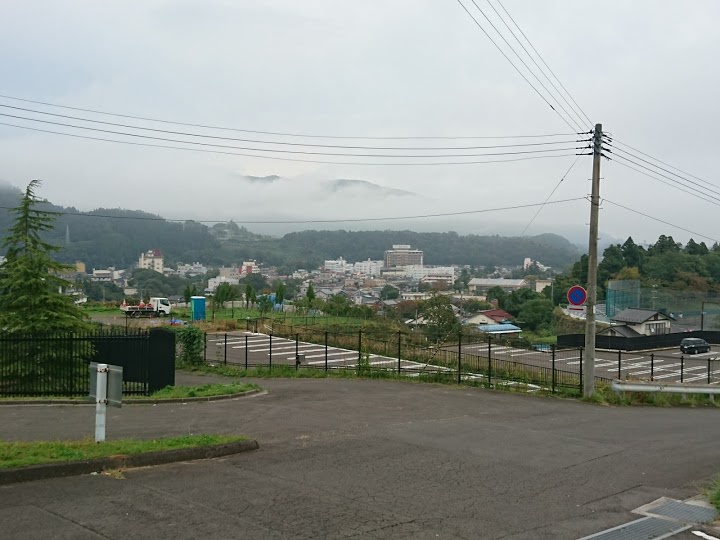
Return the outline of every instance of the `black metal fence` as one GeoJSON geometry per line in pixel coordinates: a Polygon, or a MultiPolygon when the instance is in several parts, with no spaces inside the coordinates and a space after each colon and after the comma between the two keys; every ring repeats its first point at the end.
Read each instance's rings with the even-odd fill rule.
{"type": "Polygon", "coordinates": [[[147,395],[168,385],[174,385],[175,336],[173,332],[162,329],[145,330],[141,329],[118,330],[110,328],[97,331],[59,335],[34,335],[30,336],[0,335],[0,396],[81,396],[89,394],[89,362],[97,362],[123,366],[123,393],[127,395],[147,395]]]}
{"type": "MultiPolygon", "coordinates": [[[[582,392],[582,348],[563,349],[549,346],[530,348],[522,341],[471,335],[456,335],[440,346],[430,344],[418,333],[396,332],[370,333],[360,330],[353,332],[330,331],[315,327],[290,326],[276,322],[270,327],[259,321],[256,329],[254,321],[250,331],[258,334],[215,334],[209,337],[210,348],[205,360],[211,363],[234,364],[242,367],[274,369],[278,366],[323,369],[350,369],[372,374],[395,374],[493,387],[506,386],[523,386],[552,392],[561,391],[582,392]],[[315,343],[312,362],[297,362],[296,357],[303,354],[302,346],[315,343]],[[335,359],[342,354],[344,361],[335,359]]],[[[609,383],[612,378],[599,376],[597,380],[609,383]]]]}
{"type": "MultiPolygon", "coordinates": [[[[701,338],[713,344],[720,344],[720,331],[705,331],[686,332],[663,334],[626,338],[619,336],[597,335],[595,340],[596,348],[601,349],[633,351],[646,350],[668,347],[678,347],[684,338],[701,338]]],[[[585,334],[558,335],[557,343],[559,347],[585,347],[585,334]]]]}

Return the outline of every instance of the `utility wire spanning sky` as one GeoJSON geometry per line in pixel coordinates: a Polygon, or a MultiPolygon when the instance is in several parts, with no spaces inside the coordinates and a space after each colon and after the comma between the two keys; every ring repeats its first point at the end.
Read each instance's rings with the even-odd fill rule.
{"type": "MultiPolygon", "coordinates": [[[[117,207],[140,209],[174,218],[296,221],[452,213],[484,208],[519,206],[555,199],[583,198],[590,190],[591,156],[582,156],[564,180],[559,182],[586,143],[558,144],[554,142],[587,139],[587,135],[514,139],[465,139],[461,137],[572,134],[600,121],[617,141],[618,158],[603,162],[601,195],[617,203],[602,206],[600,228],[605,240],[631,235],[638,241],[654,241],[660,233],[685,241],[692,230],[715,238],[720,178],[713,166],[713,134],[720,112],[715,103],[720,84],[714,65],[720,37],[713,27],[720,14],[720,4],[711,0],[684,5],[670,1],[605,2],[600,11],[571,1],[463,0],[332,1],[292,2],[288,0],[99,2],[8,1],[0,21],[0,94],[36,101],[195,125],[179,126],[0,98],[0,163],[0,180],[22,187],[32,178],[44,179],[42,195],[57,203],[83,210],[117,207]],[[409,137],[413,139],[298,138],[280,134],[331,135],[341,137],[409,137]],[[662,172],[640,158],[657,163],[634,148],[681,169],[662,172]],[[509,14],[529,40],[522,49],[511,33],[523,38],[509,14]],[[402,158],[353,157],[358,154],[410,156],[402,158]],[[544,60],[558,79],[543,78],[544,60]],[[230,132],[196,125],[237,128],[249,132],[230,132]],[[185,150],[126,143],[179,146],[185,150]],[[648,216],[681,226],[678,230],[648,216]],[[122,139],[122,144],[91,139],[122,139]],[[181,139],[180,143],[147,138],[181,139]]],[[[558,232],[579,243],[587,240],[588,202],[582,201],[542,209],[524,207],[500,213],[337,225],[344,228],[411,228],[415,230],[512,235],[558,232]]],[[[300,225],[252,225],[252,231],[282,233],[300,225]]]]}

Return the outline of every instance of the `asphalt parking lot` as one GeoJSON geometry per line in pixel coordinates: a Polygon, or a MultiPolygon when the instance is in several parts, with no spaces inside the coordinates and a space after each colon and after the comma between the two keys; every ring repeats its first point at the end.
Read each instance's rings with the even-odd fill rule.
{"type": "MultiPolygon", "coordinates": [[[[695,495],[718,470],[717,449],[720,427],[716,409],[617,408],[596,406],[573,401],[450,386],[391,381],[328,379],[271,379],[258,381],[269,393],[249,398],[193,404],[129,405],[109,412],[108,437],[132,436],[145,438],[190,433],[244,433],[260,440],[260,450],[227,458],[125,471],[123,480],[100,475],[0,486],[0,520],[3,538],[125,539],[130,538],[184,539],[271,538],[443,538],[574,539],[638,518],[630,511],[662,496],[683,498],[695,495]]],[[[91,434],[94,410],[91,406],[3,406],[0,410],[0,437],[7,440],[83,437],[91,434]]],[[[177,382],[193,385],[213,378],[180,374],[177,382]]]]}
{"type": "MultiPolygon", "coordinates": [[[[208,334],[208,361],[238,365],[269,365],[272,351],[272,364],[295,365],[296,353],[304,356],[303,365],[317,368],[356,367],[358,359],[357,350],[329,346],[326,351],[324,344],[315,344],[262,334],[243,332],[235,332],[226,334],[208,334]]],[[[714,346],[710,352],[691,355],[680,353],[679,348],[635,352],[597,351],[596,366],[596,376],[608,379],[616,378],[673,382],[720,384],[720,347],[714,346]]],[[[552,353],[523,349],[494,343],[491,347],[492,359],[513,363],[547,367],[552,366],[552,353]]],[[[555,365],[557,370],[579,373],[581,358],[579,349],[557,351],[555,365]]],[[[487,358],[488,348],[487,343],[463,344],[462,351],[465,366],[472,365],[475,357],[487,358]]],[[[397,356],[370,354],[368,359],[370,366],[396,370],[398,365],[397,356]]],[[[413,375],[419,370],[430,371],[443,371],[442,367],[427,366],[423,363],[402,359],[400,363],[402,369],[413,375]]],[[[454,346],[446,349],[454,353],[458,348],[454,346]]]]}

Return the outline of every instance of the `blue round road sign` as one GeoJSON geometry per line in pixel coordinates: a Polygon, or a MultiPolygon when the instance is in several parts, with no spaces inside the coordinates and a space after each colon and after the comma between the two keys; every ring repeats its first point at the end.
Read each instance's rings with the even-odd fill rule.
{"type": "Polygon", "coordinates": [[[585,289],[579,285],[575,285],[568,290],[567,296],[569,303],[573,305],[578,306],[582,305],[586,302],[587,298],[587,293],[585,289]]]}

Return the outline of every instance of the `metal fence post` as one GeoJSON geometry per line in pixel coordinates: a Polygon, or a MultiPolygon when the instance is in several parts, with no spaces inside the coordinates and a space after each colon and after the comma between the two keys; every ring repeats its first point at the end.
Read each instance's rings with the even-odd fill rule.
{"type": "Polygon", "coordinates": [[[398,371],[398,375],[400,375],[401,371],[401,354],[402,340],[402,336],[401,331],[398,331],[398,353],[397,357],[398,363],[397,362],[398,371]]]}
{"type": "Polygon", "coordinates": [[[298,360],[299,356],[299,334],[296,334],[295,347],[295,358],[296,370],[299,369],[299,364],[298,360]]]}
{"type": "Polygon", "coordinates": [[[246,334],[245,339],[245,369],[247,372],[248,366],[248,337],[246,334]]]}
{"type": "Polygon", "coordinates": [[[684,355],[681,355],[680,375],[680,381],[681,383],[684,382],[684,355]]]}
{"type": "Polygon", "coordinates": [[[654,353],[651,353],[651,361],[650,380],[653,381],[654,379],[654,353]]]}
{"type": "Polygon", "coordinates": [[[224,365],[227,365],[227,333],[225,333],[224,336],[224,365]]]}
{"type": "Polygon", "coordinates": [[[709,357],[707,361],[708,362],[707,375],[707,384],[711,384],[711,360],[709,357]]]}
{"type": "Polygon", "coordinates": [[[584,391],[583,380],[583,347],[579,347],[579,385],[581,395],[584,391]]]}
{"type": "Polygon", "coordinates": [[[492,336],[488,336],[488,388],[492,388],[492,346],[491,344],[492,340],[492,336]]]}
{"type": "Polygon", "coordinates": [[[553,394],[555,393],[556,378],[555,369],[555,346],[553,343],[552,347],[552,351],[553,357],[552,355],[553,367],[552,385],[551,389],[553,394]]]}
{"type": "Polygon", "coordinates": [[[207,332],[204,332],[204,348],[203,355],[204,363],[207,363],[207,332]]]}
{"type": "Polygon", "coordinates": [[[325,334],[325,370],[327,373],[328,369],[328,332],[326,329],[325,334]]]}
{"type": "Polygon", "coordinates": [[[618,350],[618,379],[621,380],[622,378],[621,364],[622,358],[622,351],[620,350],[618,350]]]}
{"type": "Polygon", "coordinates": [[[362,329],[360,329],[358,335],[358,363],[360,363],[362,359],[362,329]]]}
{"type": "Polygon", "coordinates": [[[272,368],[272,336],[273,338],[272,331],[269,335],[269,369],[271,372],[272,368]]]}
{"type": "Polygon", "coordinates": [[[458,337],[458,370],[457,383],[461,385],[461,370],[462,366],[461,362],[462,348],[462,334],[463,333],[459,332],[458,337]]]}

